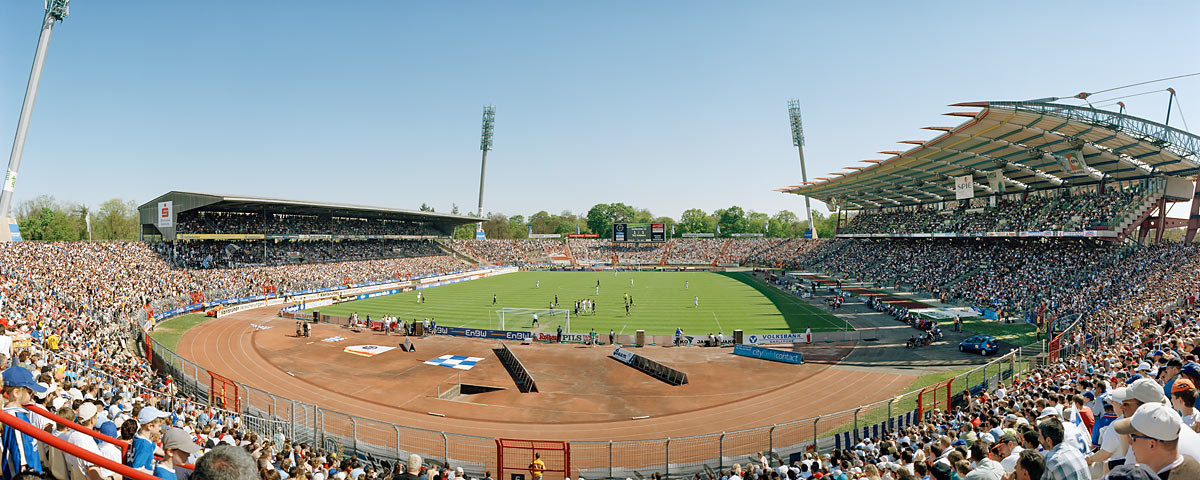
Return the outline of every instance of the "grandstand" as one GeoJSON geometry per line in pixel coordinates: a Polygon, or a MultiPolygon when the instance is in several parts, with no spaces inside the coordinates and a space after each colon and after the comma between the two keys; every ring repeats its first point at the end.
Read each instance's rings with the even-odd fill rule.
{"type": "Polygon", "coordinates": [[[1085,107],[1039,102],[967,102],[951,106],[980,108],[979,112],[953,112],[946,115],[968,119],[957,127],[925,127],[943,133],[933,139],[902,142],[917,145],[906,151],[883,151],[892,156],[881,160],[865,160],[867,167],[855,167],[803,184],[777,190],[818,199],[838,208],[839,237],[1083,237],[1118,240],[1132,237],[1144,242],[1152,230],[1158,242],[1167,228],[1186,227],[1185,241],[1192,241],[1200,224],[1200,202],[1193,202],[1188,219],[1167,217],[1168,203],[1190,201],[1200,193],[1194,180],[1200,165],[1200,137],[1178,129],[1120,113],[1085,107]],[[863,218],[849,221],[842,232],[843,219],[856,211],[863,218]]]}
{"type": "MultiPolygon", "coordinates": [[[[9,243],[0,250],[5,318],[15,363],[34,378],[5,373],[6,388],[39,383],[52,389],[0,414],[3,423],[39,441],[49,477],[96,464],[138,480],[154,478],[118,464],[135,439],[116,428],[155,406],[173,415],[185,438],[207,448],[226,442],[260,452],[261,477],[317,478],[371,467],[384,478],[413,453],[423,455],[431,479],[444,468],[462,467],[469,478],[524,462],[535,447],[550,452],[548,470],[585,478],[732,476],[764,480],[798,461],[804,471],[866,479],[881,470],[927,473],[940,457],[966,460],[963,471],[1002,471],[1042,447],[1073,469],[1104,473],[1106,462],[1085,456],[1105,448],[1098,425],[1113,394],[1129,397],[1115,407],[1127,418],[1161,413],[1188,469],[1200,458],[1200,437],[1189,423],[1200,376],[1200,275],[1196,203],[1190,219],[1167,218],[1167,204],[1194,198],[1198,143],[1192,134],[1120,114],[1037,102],[987,102],[965,123],[913,148],[849,173],[786,189],[839,207],[837,239],[681,238],[655,245],[620,245],[598,238],[450,241],[449,232],[475,218],[372,207],[172,191],[141,206],[142,242],[9,243]],[[510,339],[493,330],[459,328],[452,334],[405,338],[410,357],[356,355],[402,343],[394,332],[371,331],[384,323],[315,324],[315,338],[293,335],[289,328],[307,302],[346,302],[433,287],[526,269],[656,270],[671,267],[718,270],[734,265],[755,268],[763,288],[785,292],[787,301],[827,307],[856,325],[882,333],[866,348],[839,330],[806,345],[798,332],[781,334],[810,364],[763,367],[758,359],[728,355],[728,340],[692,335],[669,347],[639,342],[637,355],[688,373],[686,386],[634,376],[580,333],[570,332],[573,345],[557,346],[550,332],[510,339]],[[965,359],[950,341],[911,353],[898,341],[935,316],[977,311],[973,325],[995,330],[1034,324],[1043,342],[1010,346],[996,361],[958,362],[962,369],[907,376],[903,370],[965,359]],[[488,352],[520,353],[520,362],[479,366],[475,375],[428,368],[406,370],[443,351],[488,352]],[[160,320],[211,311],[215,317],[175,345],[164,345],[148,331],[160,320]],[[63,439],[69,429],[102,441],[98,453],[63,439]],[[499,381],[531,382],[537,376],[537,393],[504,392],[499,381]],[[1166,228],[1186,228],[1187,243],[1163,242],[1166,228]],[[334,337],[362,343],[350,357],[334,337]],[[54,422],[61,428],[57,437],[37,427],[54,422]],[[419,409],[394,406],[403,395],[419,409]],[[512,440],[514,430],[539,441],[512,440]]],[[[747,335],[744,344],[766,341],[760,335],[747,335]]],[[[946,332],[958,341],[972,332],[946,332]]]]}

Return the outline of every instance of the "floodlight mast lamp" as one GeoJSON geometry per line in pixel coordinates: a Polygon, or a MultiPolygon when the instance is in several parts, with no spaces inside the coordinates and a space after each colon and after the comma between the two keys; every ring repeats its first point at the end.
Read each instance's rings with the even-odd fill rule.
{"type": "MultiPolygon", "coordinates": [[[[804,140],[800,105],[798,100],[793,99],[788,101],[789,113],[793,144],[798,150],[803,182],[807,182],[807,176],[804,155],[804,140]]],[[[811,234],[811,238],[817,238],[811,209],[809,196],[804,196],[805,202],[805,208],[811,234]]]]}
{"type": "MultiPolygon", "coordinates": [[[[483,203],[484,185],[486,169],[486,160],[488,151],[493,149],[493,140],[495,113],[495,107],[491,105],[487,105],[483,110],[480,148],[482,152],[481,168],[477,216],[482,219],[483,217],[483,203]]],[[[477,225],[477,231],[482,231],[482,220],[477,225]]]]}
{"type": "Polygon", "coordinates": [[[21,110],[7,171],[3,183],[3,187],[0,193],[0,221],[4,221],[3,238],[8,238],[7,223],[16,179],[22,157],[23,151],[48,46],[54,24],[64,19],[68,14],[70,0],[48,0],[45,5],[45,14],[25,95],[21,110]]]}

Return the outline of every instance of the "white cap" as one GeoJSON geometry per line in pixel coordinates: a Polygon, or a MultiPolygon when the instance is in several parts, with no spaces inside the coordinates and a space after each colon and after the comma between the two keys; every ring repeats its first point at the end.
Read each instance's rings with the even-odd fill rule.
{"type": "Polygon", "coordinates": [[[1164,392],[1162,386],[1152,379],[1148,378],[1144,378],[1134,381],[1128,388],[1127,397],[1136,399],[1144,403],[1160,403],[1167,400],[1164,392]]]}
{"type": "Polygon", "coordinates": [[[1160,403],[1146,403],[1138,408],[1131,418],[1118,420],[1113,423],[1113,427],[1116,432],[1122,434],[1140,433],[1158,440],[1169,441],[1178,439],[1183,424],[1181,419],[1172,408],[1160,403]]]}
{"type": "Polygon", "coordinates": [[[77,414],[76,423],[82,423],[86,422],[95,416],[99,410],[95,404],[91,402],[84,402],[79,408],[77,414]]]}
{"type": "Polygon", "coordinates": [[[1140,363],[1136,369],[1138,371],[1150,371],[1152,368],[1148,362],[1144,361],[1140,363]]]}
{"type": "Polygon", "coordinates": [[[1128,395],[1128,387],[1122,387],[1111,390],[1108,396],[1111,402],[1117,403],[1121,403],[1130,398],[1128,395]]]}
{"type": "Polygon", "coordinates": [[[1054,417],[1059,417],[1059,412],[1053,407],[1047,407],[1041,412],[1037,418],[1040,419],[1053,416],[1054,417]]]}

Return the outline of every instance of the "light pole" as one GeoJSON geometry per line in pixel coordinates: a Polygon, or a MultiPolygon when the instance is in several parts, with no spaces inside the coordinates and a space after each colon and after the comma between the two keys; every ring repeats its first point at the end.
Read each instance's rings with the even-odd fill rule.
{"type": "MultiPolygon", "coordinates": [[[[793,144],[798,150],[803,181],[807,183],[807,178],[804,154],[804,140],[800,105],[798,100],[793,99],[788,102],[789,115],[793,144]]],[[[805,202],[805,208],[808,221],[811,238],[817,238],[815,227],[811,211],[810,200],[808,196],[804,196],[805,202]]]]}
{"type": "Polygon", "coordinates": [[[69,0],[48,0],[28,84],[21,110],[7,171],[0,194],[0,220],[4,221],[6,227],[0,230],[0,239],[11,241],[11,232],[8,226],[11,201],[22,156],[25,141],[50,38],[54,24],[67,16],[69,8],[69,0]]]}
{"type": "Polygon", "coordinates": [[[481,168],[477,216],[482,220],[477,224],[476,239],[483,239],[484,237],[482,226],[484,185],[486,169],[486,160],[488,151],[492,150],[495,114],[495,106],[488,105],[483,108],[481,139],[480,148],[482,152],[481,168]]]}

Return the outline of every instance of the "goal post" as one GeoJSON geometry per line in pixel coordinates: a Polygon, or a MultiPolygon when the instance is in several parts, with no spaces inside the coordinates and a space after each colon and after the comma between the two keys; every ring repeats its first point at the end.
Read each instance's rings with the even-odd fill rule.
{"type": "Polygon", "coordinates": [[[503,439],[496,439],[497,451],[497,475],[496,480],[533,480],[530,469],[536,453],[545,465],[542,478],[551,480],[571,477],[570,460],[570,447],[568,442],[556,441],[503,439]]]}
{"type": "Polygon", "coordinates": [[[570,321],[571,311],[566,309],[530,308],[502,308],[494,312],[497,313],[499,329],[506,330],[506,316],[517,327],[527,324],[531,324],[532,320],[532,315],[537,314],[539,318],[539,323],[547,318],[559,316],[565,317],[566,328],[566,332],[570,333],[570,321]]]}

